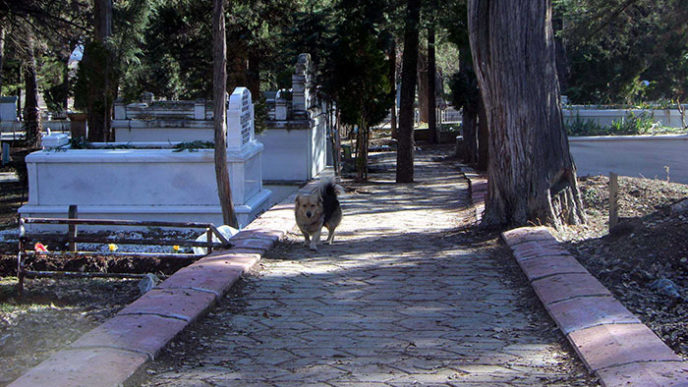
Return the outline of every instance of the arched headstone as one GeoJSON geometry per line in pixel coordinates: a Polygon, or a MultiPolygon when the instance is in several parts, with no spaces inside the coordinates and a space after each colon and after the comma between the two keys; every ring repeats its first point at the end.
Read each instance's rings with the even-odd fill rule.
{"type": "Polygon", "coordinates": [[[230,96],[227,114],[227,145],[228,149],[239,150],[244,146],[255,139],[254,114],[254,107],[249,89],[242,87],[237,87],[230,96]]]}

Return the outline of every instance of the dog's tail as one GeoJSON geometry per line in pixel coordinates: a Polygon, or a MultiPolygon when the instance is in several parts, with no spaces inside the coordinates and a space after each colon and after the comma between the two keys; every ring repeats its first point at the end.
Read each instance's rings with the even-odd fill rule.
{"type": "Polygon", "coordinates": [[[331,217],[335,214],[340,207],[340,204],[337,198],[338,191],[343,192],[343,188],[335,183],[333,179],[329,179],[322,182],[321,189],[321,195],[323,206],[324,218],[324,222],[327,223],[331,217]]]}
{"type": "Polygon", "coordinates": [[[321,192],[321,196],[324,198],[328,196],[337,197],[335,196],[344,194],[344,189],[340,185],[336,184],[335,180],[331,177],[325,179],[321,181],[320,186],[321,192]]]}

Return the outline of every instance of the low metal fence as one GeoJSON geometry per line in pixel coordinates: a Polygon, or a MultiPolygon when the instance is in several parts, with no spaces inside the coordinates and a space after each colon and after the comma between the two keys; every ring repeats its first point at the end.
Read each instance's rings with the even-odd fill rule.
{"type": "Polygon", "coordinates": [[[70,218],[47,218],[19,217],[19,241],[17,261],[18,292],[21,297],[25,278],[49,277],[54,278],[75,278],[79,277],[94,278],[144,278],[146,274],[126,273],[81,272],[57,271],[35,271],[27,268],[27,258],[38,255],[46,256],[109,255],[120,257],[130,256],[145,257],[153,257],[163,259],[196,259],[202,256],[198,254],[180,253],[169,254],[130,252],[114,252],[106,253],[90,251],[78,251],[78,243],[92,243],[134,245],[162,245],[206,248],[208,253],[212,252],[214,248],[230,248],[231,244],[212,223],[154,221],[115,220],[97,219],[80,219],[75,217],[76,210],[75,206],[70,206],[70,218]],[[150,238],[135,239],[122,237],[113,239],[102,235],[77,235],[77,225],[92,226],[151,227],[186,229],[206,229],[206,241],[200,241],[184,239],[150,238]],[[68,225],[68,233],[29,233],[26,226],[31,224],[68,225]],[[48,242],[66,245],[67,249],[63,251],[36,251],[32,246],[31,242],[48,242]],[[213,241],[213,234],[217,241],[213,241]]]}

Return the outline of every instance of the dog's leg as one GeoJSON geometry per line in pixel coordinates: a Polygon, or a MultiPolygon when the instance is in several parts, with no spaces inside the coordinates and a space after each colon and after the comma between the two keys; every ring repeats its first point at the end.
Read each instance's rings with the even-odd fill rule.
{"type": "Polygon", "coordinates": [[[306,246],[309,246],[310,242],[310,237],[308,233],[302,231],[302,233],[304,237],[305,242],[304,242],[306,246]]]}
{"type": "Polygon", "coordinates": [[[331,228],[329,226],[328,229],[328,236],[327,243],[330,245],[332,245],[334,238],[336,226],[331,228]]]}
{"type": "Polygon", "coordinates": [[[313,233],[313,237],[310,244],[310,249],[316,251],[317,249],[317,243],[319,242],[321,233],[321,231],[320,229],[313,233]]]}

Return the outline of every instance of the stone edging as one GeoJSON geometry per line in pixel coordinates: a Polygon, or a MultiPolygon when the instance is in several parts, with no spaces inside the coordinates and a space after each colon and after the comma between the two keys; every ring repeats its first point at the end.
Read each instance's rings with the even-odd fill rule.
{"type": "MultiPolygon", "coordinates": [[[[503,232],[502,236],[545,308],[572,345],[588,369],[599,377],[603,386],[688,386],[688,362],[683,361],[634,315],[629,311],[560,244],[546,227],[523,227],[503,232]]],[[[469,171],[464,171],[471,187],[471,196],[477,213],[479,208],[481,218],[486,192],[486,178],[469,171]]]]}
{"type": "MultiPolygon", "coordinates": [[[[147,362],[155,359],[165,345],[190,324],[207,313],[243,274],[252,268],[271,247],[287,232],[294,227],[293,202],[298,191],[268,210],[232,238],[233,245],[232,249],[215,252],[176,272],[166,280],[124,308],[112,318],[80,337],[66,349],[57,352],[49,358],[26,372],[8,386],[121,386],[141,370],[147,362]]],[[[310,192],[319,181],[312,181],[301,188],[298,192],[310,192]]]]}

